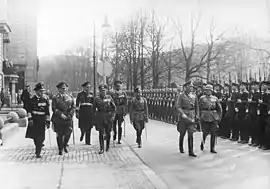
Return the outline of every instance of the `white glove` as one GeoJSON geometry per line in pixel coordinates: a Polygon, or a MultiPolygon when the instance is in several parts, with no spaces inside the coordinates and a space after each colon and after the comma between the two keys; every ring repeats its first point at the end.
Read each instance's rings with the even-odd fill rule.
{"type": "Polygon", "coordinates": [[[241,103],[241,99],[237,99],[237,102],[241,103]]]}
{"type": "Polygon", "coordinates": [[[253,100],[249,99],[248,98],[248,102],[251,102],[253,100]]]}
{"type": "Polygon", "coordinates": [[[187,118],[187,116],[188,115],[184,114],[183,113],[182,118],[187,118]]]}
{"type": "Polygon", "coordinates": [[[246,113],[250,112],[248,111],[250,110],[246,109],[246,113]]]}
{"type": "Polygon", "coordinates": [[[239,111],[238,108],[235,108],[235,111],[238,112],[239,111]]]}
{"type": "Polygon", "coordinates": [[[257,115],[260,115],[260,110],[257,110],[257,115]]]}
{"type": "Polygon", "coordinates": [[[262,100],[258,99],[260,100],[257,102],[262,103],[262,100]]]}

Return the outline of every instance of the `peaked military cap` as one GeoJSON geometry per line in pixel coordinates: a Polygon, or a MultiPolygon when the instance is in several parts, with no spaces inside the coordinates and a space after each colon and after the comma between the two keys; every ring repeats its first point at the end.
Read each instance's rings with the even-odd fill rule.
{"type": "Polygon", "coordinates": [[[68,87],[68,84],[64,81],[61,82],[55,86],[58,88],[60,88],[64,86],[68,87]]]}
{"type": "Polygon", "coordinates": [[[257,81],[253,81],[252,80],[251,85],[259,85],[261,83],[257,81]]]}
{"type": "Polygon", "coordinates": [[[80,86],[85,87],[88,85],[91,85],[89,81],[87,81],[80,86]]]}
{"type": "Polygon", "coordinates": [[[139,92],[141,90],[140,87],[136,87],[134,90],[134,92],[139,92]]]}
{"type": "Polygon", "coordinates": [[[209,84],[208,83],[205,87],[205,90],[209,90],[213,91],[213,85],[209,84]]]}
{"type": "Polygon", "coordinates": [[[232,83],[231,85],[236,87],[240,86],[236,83],[232,83]]]}
{"type": "Polygon", "coordinates": [[[248,86],[248,83],[246,82],[241,82],[240,85],[243,85],[248,86]]]}
{"type": "Polygon", "coordinates": [[[223,88],[223,86],[221,84],[217,83],[212,86],[217,87],[223,88]]]}
{"type": "Polygon", "coordinates": [[[193,83],[191,81],[187,81],[187,82],[183,84],[184,87],[188,85],[192,87],[194,87],[193,83]]]}
{"type": "Polygon", "coordinates": [[[108,88],[107,85],[103,84],[99,85],[98,89],[100,90],[104,90],[108,88]]]}
{"type": "Polygon", "coordinates": [[[224,87],[230,87],[230,84],[226,83],[225,82],[224,87]]]}
{"type": "Polygon", "coordinates": [[[34,90],[37,91],[41,90],[45,90],[44,87],[44,83],[42,82],[39,83],[38,82],[35,86],[34,90]]]}
{"type": "Polygon", "coordinates": [[[270,82],[268,81],[262,81],[261,84],[261,85],[265,84],[263,85],[270,85],[270,82]]]}
{"type": "Polygon", "coordinates": [[[113,85],[122,84],[122,81],[118,80],[117,80],[113,83],[115,84],[113,85]]]}

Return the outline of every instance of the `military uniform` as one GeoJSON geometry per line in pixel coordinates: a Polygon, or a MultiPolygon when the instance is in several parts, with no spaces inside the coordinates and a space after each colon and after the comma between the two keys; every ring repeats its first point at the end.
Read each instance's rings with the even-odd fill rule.
{"type": "Polygon", "coordinates": [[[45,89],[44,90],[44,85],[42,83],[38,83],[35,87],[34,90],[36,91],[37,95],[33,96],[30,100],[29,105],[28,103],[29,117],[29,122],[26,133],[26,138],[30,138],[34,140],[35,148],[36,146],[36,151],[35,153],[37,158],[40,158],[41,149],[43,145],[43,143],[45,139],[45,133],[46,127],[49,128],[50,124],[50,116],[49,107],[50,105],[48,99],[43,97],[42,93],[45,89]]]}
{"type": "Polygon", "coordinates": [[[136,130],[136,136],[137,134],[136,143],[137,143],[139,148],[140,148],[142,144],[142,140],[141,138],[142,132],[145,127],[145,122],[148,122],[148,109],[147,102],[145,98],[140,96],[140,92],[141,92],[139,88],[137,88],[133,91],[136,93],[136,97],[133,98],[131,102],[130,113],[130,120],[133,125],[135,130],[136,130]]]}
{"type": "MultiPolygon", "coordinates": [[[[93,125],[95,113],[93,108],[94,98],[93,93],[91,92],[87,92],[87,90],[82,90],[84,91],[79,92],[76,99],[76,117],[78,118],[79,126],[81,133],[80,141],[82,141],[85,134],[85,142],[87,145],[91,145],[91,132],[93,125]]],[[[90,87],[90,82],[84,82],[86,83],[82,84],[82,87],[90,87]]]]}
{"type": "Polygon", "coordinates": [[[221,97],[220,103],[222,108],[222,118],[220,124],[219,133],[221,137],[225,139],[229,139],[231,134],[230,131],[230,118],[235,117],[233,116],[226,116],[227,112],[232,110],[233,109],[230,101],[231,96],[229,92],[229,84],[224,84],[224,89],[223,93],[221,97]],[[230,105],[230,109],[229,111],[229,107],[230,105]]]}
{"type": "MultiPolygon", "coordinates": [[[[190,92],[190,91],[186,91],[184,92],[179,95],[176,103],[176,107],[179,113],[180,113],[180,117],[178,122],[177,125],[177,129],[180,134],[179,139],[179,149],[181,153],[184,153],[183,144],[184,137],[187,131],[188,133],[188,141],[189,155],[195,157],[197,157],[196,156],[193,151],[193,133],[196,132],[196,126],[195,120],[199,112],[198,107],[198,101],[196,95],[190,92]]],[[[192,82],[188,82],[183,86],[188,87],[186,86],[192,87],[194,86],[190,83],[192,82]]]]}
{"type": "Polygon", "coordinates": [[[52,106],[53,114],[51,119],[54,126],[54,131],[56,132],[57,138],[57,143],[59,151],[59,155],[62,155],[63,151],[63,148],[66,153],[68,152],[67,148],[70,137],[73,130],[73,118],[75,111],[75,106],[73,96],[65,92],[66,88],[67,90],[68,84],[64,82],[60,82],[56,87],[58,88],[59,92],[53,99],[52,102],[52,106]]]}
{"type": "MultiPolygon", "coordinates": [[[[125,92],[125,91],[120,90],[120,85],[119,87],[118,85],[119,89],[118,87],[111,95],[113,99],[116,106],[116,113],[115,118],[113,124],[113,134],[114,132],[113,140],[116,140],[117,133],[117,129],[118,131],[118,144],[121,144],[122,130],[122,124],[124,121],[124,116],[126,115],[127,103],[127,95],[125,92]],[[118,123],[118,128],[116,126],[118,123]]],[[[114,83],[117,88],[117,85],[122,84],[122,82],[121,81],[117,81],[114,83]]]]}
{"type": "Polygon", "coordinates": [[[107,86],[105,85],[100,85],[99,87],[100,95],[95,98],[94,103],[94,110],[96,110],[96,130],[99,131],[99,137],[100,149],[99,154],[100,154],[104,153],[104,131],[106,135],[106,151],[108,151],[110,147],[111,130],[112,128],[113,121],[115,116],[116,106],[111,96],[106,94],[107,86]]]}
{"type": "MultiPolygon", "coordinates": [[[[208,134],[211,134],[210,143],[211,149],[209,150],[213,153],[216,153],[215,148],[215,141],[217,133],[218,127],[219,122],[222,116],[222,109],[219,101],[217,97],[212,95],[204,94],[199,100],[200,114],[200,118],[202,127],[203,135],[203,141],[201,144],[201,150],[203,150],[205,141],[208,134]]],[[[213,88],[210,84],[205,87],[205,90],[211,90],[213,93],[213,88]]]]}
{"type": "Polygon", "coordinates": [[[259,140],[258,125],[259,109],[259,102],[260,96],[259,85],[258,87],[259,83],[255,81],[251,83],[251,94],[250,96],[252,101],[248,102],[249,104],[248,108],[250,109],[248,110],[249,118],[248,122],[249,134],[251,138],[251,145],[254,146],[258,146],[259,140]]]}

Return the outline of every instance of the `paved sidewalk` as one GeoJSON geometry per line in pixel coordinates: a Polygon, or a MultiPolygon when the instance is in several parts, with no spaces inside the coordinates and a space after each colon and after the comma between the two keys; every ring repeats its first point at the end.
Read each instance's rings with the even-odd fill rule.
{"type": "Polygon", "coordinates": [[[209,136],[206,142],[206,148],[203,152],[199,149],[201,138],[200,132],[195,134],[194,144],[195,152],[198,156],[197,158],[192,158],[188,156],[187,141],[187,135],[185,138],[184,144],[185,154],[180,154],[178,147],[178,139],[179,135],[176,130],[176,126],[162,122],[150,120],[147,125],[147,141],[146,139],[145,132],[143,132],[143,147],[139,149],[135,143],[135,132],[133,128],[130,124],[128,118],[126,118],[126,140],[130,145],[131,149],[140,157],[143,162],[147,165],[172,189],[226,189],[230,188],[241,189],[270,189],[270,151],[264,151],[257,148],[218,138],[217,143],[217,148],[218,154],[212,154],[209,152],[210,140],[209,136]]]}
{"type": "Polygon", "coordinates": [[[168,188],[157,176],[153,171],[143,164],[135,154],[131,150],[126,143],[113,147],[113,143],[111,143],[112,147],[110,151],[101,155],[98,154],[99,149],[98,140],[98,135],[95,129],[92,130],[92,146],[86,146],[83,142],[79,142],[79,130],[75,129],[76,146],[72,145],[72,137],[69,143],[70,149],[69,153],[62,156],[58,156],[58,151],[56,145],[55,135],[50,129],[46,134],[45,146],[42,151],[42,159],[36,159],[34,153],[34,148],[32,140],[24,138],[25,132],[25,128],[20,128],[19,132],[12,138],[6,142],[4,146],[0,148],[0,178],[1,186],[6,189],[54,189],[58,188],[63,189],[90,189],[100,188],[109,189],[120,188],[127,189],[131,188],[136,189],[141,189],[168,188]],[[49,131],[50,131],[51,147],[49,141],[49,131]]]}

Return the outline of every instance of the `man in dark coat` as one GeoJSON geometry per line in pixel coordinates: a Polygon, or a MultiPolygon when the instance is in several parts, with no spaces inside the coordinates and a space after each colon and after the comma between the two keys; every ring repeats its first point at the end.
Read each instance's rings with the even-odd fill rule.
{"type": "Polygon", "coordinates": [[[99,154],[103,154],[104,152],[104,131],[106,135],[106,151],[109,151],[110,145],[111,132],[113,121],[115,116],[116,106],[111,96],[106,94],[107,90],[107,86],[105,85],[100,85],[99,88],[99,96],[96,97],[94,103],[94,110],[96,110],[96,115],[95,122],[96,130],[99,131],[99,137],[100,149],[99,154]]]}
{"type": "Polygon", "coordinates": [[[85,134],[85,142],[87,145],[91,145],[91,131],[93,126],[94,114],[93,104],[94,102],[94,97],[92,92],[90,92],[90,86],[91,88],[90,82],[87,81],[81,85],[83,87],[83,91],[79,93],[78,94],[76,100],[76,117],[79,121],[79,127],[81,131],[81,134],[80,141],[82,141],[85,134]]]}
{"type": "Polygon", "coordinates": [[[29,108],[30,104],[31,94],[30,95],[31,89],[29,85],[28,84],[23,92],[22,91],[21,99],[23,103],[23,108],[28,112],[30,112],[29,108]]]}
{"type": "Polygon", "coordinates": [[[124,116],[126,115],[127,109],[127,97],[126,92],[121,90],[121,86],[122,82],[118,80],[119,81],[115,81],[114,85],[115,91],[112,92],[111,95],[113,99],[116,106],[116,113],[115,118],[113,124],[113,131],[114,135],[113,136],[113,140],[116,140],[117,132],[118,130],[118,144],[121,144],[122,130],[122,124],[124,121],[124,116]],[[118,124],[118,128],[117,126],[118,124]]]}
{"type": "Polygon", "coordinates": [[[52,103],[52,108],[53,114],[51,119],[54,126],[54,131],[56,132],[57,138],[57,143],[59,151],[59,155],[63,155],[63,148],[66,153],[68,152],[67,145],[68,147],[68,142],[70,138],[71,134],[73,130],[73,118],[75,111],[75,106],[73,97],[69,94],[67,92],[68,84],[65,82],[61,82],[56,86],[58,89],[59,93],[53,98],[52,103]]]}
{"type": "Polygon", "coordinates": [[[44,87],[43,83],[37,83],[34,89],[36,93],[36,95],[30,99],[30,104],[29,102],[28,109],[29,113],[28,114],[29,122],[26,133],[26,138],[30,138],[34,140],[35,148],[36,146],[36,151],[35,153],[37,158],[41,158],[41,154],[40,156],[42,146],[45,139],[45,133],[46,127],[49,128],[50,124],[50,118],[49,107],[50,105],[48,99],[43,96],[44,88],[44,87]]]}

